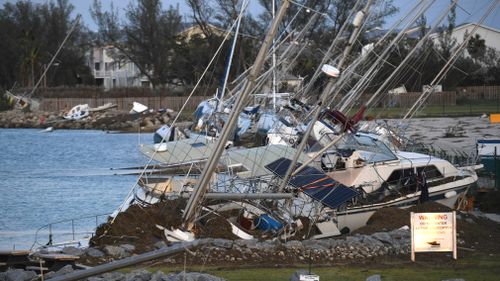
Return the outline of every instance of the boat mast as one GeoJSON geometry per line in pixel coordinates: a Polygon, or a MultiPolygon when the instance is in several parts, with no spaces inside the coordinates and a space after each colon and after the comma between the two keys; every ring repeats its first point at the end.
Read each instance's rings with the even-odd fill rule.
{"type": "Polygon", "coordinates": [[[267,53],[274,37],[289,5],[289,0],[284,0],[277,15],[273,21],[256,58],[253,67],[248,76],[242,92],[238,95],[227,122],[222,129],[217,145],[209,157],[194,191],[187,204],[182,218],[184,223],[183,226],[188,229],[192,228],[194,224],[194,220],[196,213],[199,209],[203,197],[209,186],[210,180],[218,164],[220,158],[230,137],[234,127],[238,119],[240,113],[247,100],[250,93],[253,89],[257,77],[261,70],[267,53]]]}
{"type": "MultiPolygon", "coordinates": [[[[332,42],[326,52],[321,61],[319,65],[312,76],[310,80],[300,94],[303,95],[310,92],[313,86],[320,74],[322,66],[327,63],[331,56],[341,36],[350,24],[347,20],[346,20],[339,30],[337,35],[332,42]]],[[[351,18],[354,13],[360,6],[363,0],[358,0],[354,5],[347,19],[351,18]]]]}
{"type": "Polygon", "coordinates": [[[49,63],[45,68],[44,71],[30,93],[25,96],[25,97],[30,98],[34,93],[46,75],[49,69],[62,49],[68,39],[75,29],[79,23],[81,16],[82,15],[78,15],[74,23],[65,37],[56,52],[53,56],[49,63]]]}
{"type": "MultiPolygon", "coordinates": [[[[321,94],[314,112],[313,116],[310,121],[294,156],[289,166],[281,184],[279,188],[279,192],[282,192],[287,184],[290,177],[291,177],[300,155],[304,149],[307,143],[308,137],[312,131],[315,123],[318,119],[324,105],[329,97],[331,92],[334,90],[335,80],[332,78],[330,78],[326,86],[321,94]]],[[[344,64],[347,60],[348,55],[352,48],[354,43],[359,35],[361,28],[361,24],[365,16],[368,12],[372,2],[372,0],[368,0],[366,5],[363,10],[358,12],[355,17],[353,21],[354,29],[345,48],[340,61],[337,67],[338,69],[342,69],[344,64]]]]}
{"type": "Polygon", "coordinates": [[[217,99],[218,106],[216,107],[217,111],[222,112],[223,110],[223,101],[226,89],[233,58],[235,46],[237,41],[240,28],[241,19],[242,19],[245,10],[248,4],[249,0],[243,0],[241,7],[241,10],[238,16],[237,21],[236,29],[234,35],[226,69],[225,75],[222,87],[222,91],[219,99],[217,99]]]}
{"type": "MultiPolygon", "coordinates": [[[[391,29],[387,31],[385,35],[375,43],[371,52],[375,53],[373,50],[382,44],[393,32],[398,26],[409,18],[411,19],[405,23],[396,36],[391,41],[380,55],[376,55],[377,59],[363,75],[360,81],[350,90],[350,94],[347,94],[339,104],[340,106],[339,111],[344,112],[348,106],[352,106],[354,99],[359,97],[360,93],[362,93],[380,69],[381,64],[385,63],[389,53],[392,49],[403,37],[421,15],[430,8],[434,1],[435,0],[421,0],[403,17],[393,25],[391,29]],[[410,18],[413,13],[414,15],[410,18]]],[[[355,64],[358,64],[365,59],[362,55],[355,64]]]]}
{"type": "MultiPolygon", "coordinates": [[[[384,82],[364,105],[365,107],[369,106],[388,84],[409,60],[416,51],[421,48],[431,34],[434,33],[440,23],[447,15],[453,7],[459,0],[454,0],[445,11],[441,15],[435,23],[431,29],[417,44],[408,54],[398,66],[384,82]]],[[[311,163],[315,158],[322,154],[327,150],[338,142],[344,135],[343,132],[320,150],[314,154],[311,158],[304,162],[301,166],[296,169],[294,173],[296,173],[305,168],[307,164],[311,163]]]]}
{"type": "MultiPolygon", "coordinates": [[[[275,50],[276,52],[275,45],[275,39],[273,36],[272,53],[272,83],[273,103],[273,111],[276,112],[276,73],[275,69],[276,65],[276,57],[275,50]]],[[[275,0],[273,0],[272,3],[272,17],[274,21],[275,15],[275,0]]]]}

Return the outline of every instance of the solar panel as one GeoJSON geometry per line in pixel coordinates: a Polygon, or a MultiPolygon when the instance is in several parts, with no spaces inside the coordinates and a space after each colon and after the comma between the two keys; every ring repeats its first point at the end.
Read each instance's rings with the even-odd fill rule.
{"type": "MultiPolygon", "coordinates": [[[[356,191],[336,181],[321,171],[311,166],[307,166],[294,176],[290,178],[289,184],[295,188],[300,190],[313,199],[331,208],[336,208],[358,195],[356,191]]],[[[281,158],[265,166],[269,170],[279,177],[284,178],[287,170],[291,163],[291,160],[286,158],[281,158]]],[[[296,168],[302,164],[298,163],[297,162],[296,168]]]]}

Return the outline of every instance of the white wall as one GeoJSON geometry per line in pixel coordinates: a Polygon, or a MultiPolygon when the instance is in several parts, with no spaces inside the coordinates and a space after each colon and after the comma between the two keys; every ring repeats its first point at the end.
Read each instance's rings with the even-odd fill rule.
{"type": "MultiPolygon", "coordinates": [[[[500,51],[500,30],[492,29],[485,27],[481,26],[476,30],[475,34],[479,34],[481,39],[485,40],[485,46],[496,49],[498,51],[500,51]]],[[[452,36],[457,42],[459,44],[463,42],[466,31],[470,34],[474,28],[475,24],[469,24],[457,28],[453,31],[452,36]]]]}
{"type": "Polygon", "coordinates": [[[140,72],[137,66],[133,63],[129,61],[123,61],[119,62],[114,60],[113,54],[117,50],[110,47],[93,48],[93,55],[89,57],[94,58],[89,64],[95,79],[103,79],[103,87],[106,89],[110,89],[116,87],[141,87],[143,81],[148,81],[146,77],[140,75],[140,72]],[[99,70],[95,69],[95,63],[97,62],[101,64],[99,70]]]}

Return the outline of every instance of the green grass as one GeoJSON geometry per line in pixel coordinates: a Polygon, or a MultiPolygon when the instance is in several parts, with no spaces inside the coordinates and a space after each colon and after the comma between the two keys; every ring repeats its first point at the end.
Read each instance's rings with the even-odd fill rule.
{"type": "MultiPolygon", "coordinates": [[[[475,256],[439,264],[439,262],[427,262],[422,259],[420,262],[417,254],[417,263],[402,261],[391,263],[370,264],[358,265],[343,265],[324,267],[313,267],[312,271],[316,274],[320,276],[320,280],[343,281],[366,280],[367,277],[376,274],[381,275],[383,281],[423,281],[436,280],[438,281],[447,279],[460,278],[470,281],[495,281],[500,280],[500,256],[475,256]]],[[[241,281],[280,280],[289,280],[290,276],[298,269],[308,269],[307,265],[293,267],[255,268],[221,267],[223,268],[194,266],[186,268],[190,271],[204,272],[230,280],[241,281]]],[[[151,271],[176,272],[183,271],[180,267],[152,266],[145,268],[151,271]]],[[[124,271],[129,271],[132,269],[128,269],[124,271]]]]}

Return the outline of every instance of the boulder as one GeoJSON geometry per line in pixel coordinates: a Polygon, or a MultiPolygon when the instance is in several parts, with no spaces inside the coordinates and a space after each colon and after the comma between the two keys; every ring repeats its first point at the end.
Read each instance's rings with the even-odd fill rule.
{"type": "Polygon", "coordinates": [[[362,243],[366,245],[367,247],[371,248],[380,247],[384,245],[381,241],[372,237],[368,235],[364,235],[366,236],[363,236],[362,243]]]}
{"type": "Polygon", "coordinates": [[[124,281],[148,281],[150,280],[152,275],[149,271],[145,270],[137,270],[139,271],[134,271],[125,275],[124,281]]]}
{"type": "Polygon", "coordinates": [[[93,276],[95,277],[90,277],[85,280],[88,281],[101,281],[108,280],[102,277],[97,277],[93,276]]]}
{"type": "Polygon", "coordinates": [[[130,253],[134,251],[135,250],[135,246],[130,244],[123,244],[118,247],[120,247],[124,249],[125,251],[130,253]]]}
{"type": "Polygon", "coordinates": [[[155,243],[154,246],[157,250],[158,249],[164,248],[168,246],[166,242],[162,241],[159,241],[155,243]]]}
{"type": "Polygon", "coordinates": [[[130,256],[130,253],[129,253],[124,249],[123,248],[118,246],[107,245],[104,247],[104,251],[106,254],[115,258],[122,258],[130,256]]]}
{"type": "Polygon", "coordinates": [[[85,254],[91,257],[97,258],[102,257],[105,255],[103,252],[95,248],[89,248],[85,250],[85,254]]]}
{"type": "Polygon", "coordinates": [[[151,275],[151,277],[150,281],[170,281],[169,277],[167,275],[160,271],[157,271],[151,275]]]}
{"type": "Polygon", "coordinates": [[[301,241],[296,240],[292,240],[287,242],[286,242],[284,246],[288,249],[295,250],[303,249],[303,246],[301,241]]]}
{"type": "Polygon", "coordinates": [[[203,273],[193,272],[181,272],[181,273],[169,275],[167,280],[172,281],[224,281],[225,279],[211,275],[203,273]]]}
{"type": "Polygon", "coordinates": [[[72,266],[73,265],[66,265],[59,270],[53,274],[51,278],[63,275],[70,273],[72,273],[74,270],[72,266]]]}
{"type": "Polygon", "coordinates": [[[216,247],[228,249],[232,248],[233,244],[233,241],[230,240],[217,238],[218,239],[213,239],[211,242],[212,245],[216,247]]]}
{"type": "Polygon", "coordinates": [[[70,255],[79,256],[83,255],[84,254],[84,250],[81,249],[73,246],[67,246],[62,249],[62,253],[70,255]]]}
{"type": "MultiPolygon", "coordinates": [[[[51,271],[48,272],[44,274],[44,279],[46,280],[50,279],[54,277],[55,272],[51,271]]],[[[0,277],[0,281],[4,281],[1,279],[0,277]]]]}
{"type": "Polygon", "coordinates": [[[108,272],[110,273],[106,273],[100,276],[99,278],[103,278],[100,280],[116,281],[120,281],[125,279],[125,274],[120,272],[108,272]]]}
{"type": "Polygon", "coordinates": [[[21,269],[9,269],[9,270],[5,272],[0,275],[0,280],[11,281],[21,281],[36,280],[37,276],[35,272],[33,271],[25,271],[21,269]]]}
{"type": "Polygon", "coordinates": [[[380,241],[385,244],[392,245],[394,243],[392,238],[388,233],[384,232],[378,232],[373,234],[372,233],[372,238],[376,239],[380,241]]]}
{"type": "Polygon", "coordinates": [[[243,240],[239,239],[241,240],[235,240],[234,243],[241,247],[245,247],[251,249],[256,248],[257,243],[259,243],[256,239],[248,240],[243,240]]]}

